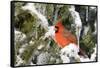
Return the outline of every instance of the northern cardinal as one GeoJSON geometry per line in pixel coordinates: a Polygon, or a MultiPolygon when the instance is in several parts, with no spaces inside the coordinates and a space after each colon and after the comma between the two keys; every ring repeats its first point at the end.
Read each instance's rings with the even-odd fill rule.
{"type": "Polygon", "coordinates": [[[60,53],[61,52],[60,56],[61,54],[61,58],[63,61],[63,63],[67,63],[71,61],[69,60],[71,56],[72,58],[73,56],[76,60],[79,59],[79,54],[78,56],[79,49],[77,43],[77,41],[76,36],[66,29],[62,23],[61,19],[60,21],[56,22],[58,23],[53,26],[51,26],[50,25],[49,30],[45,35],[45,37],[47,37],[51,36],[57,44],[61,49],[60,53]],[[69,56],[69,57],[67,56],[68,54],[69,56]]]}
{"type": "Polygon", "coordinates": [[[69,31],[63,26],[62,21],[61,21],[57,22],[57,24],[55,26],[55,34],[54,38],[55,42],[59,45],[58,46],[62,48],[61,51],[61,58],[63,61],[63,63],[68,63],[73,61],[70,61],[70,57],[74,57],[74,58],[76,62],[80,62],[80,58],[78,54],[79,50],[77,43],[77,41],[76,36],[69,31]],[[69,55],[69,56],[68,57],[68,55],[69,55]]]}

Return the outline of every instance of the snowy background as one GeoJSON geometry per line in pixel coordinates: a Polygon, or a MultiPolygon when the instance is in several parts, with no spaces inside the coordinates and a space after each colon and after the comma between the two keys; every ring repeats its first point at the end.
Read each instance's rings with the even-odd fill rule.
{"type": "MultiPolygon", "coordinates": [[[[0,58],[1,62],[0,60],[0,66],[2,66],[2,68],[4,68],[9,67],[10,62],[9,64],[10,58],[9,60],[10,56],[10,53],[9,55],[10,52],[9,53],[10,48],[10,44],[9,46],[10,42],[10,39],[9,41],[10,37],[9,38],[10,34],[9,35],[10,31],[10,28],[9,30],[10,24],[9,25],[10,21],[10,14],[9,16],[10,10],[9,12],[10,9],[8,5],[10,5],[10,2],[8,1],[4,1],[4,3],[0,2],[2,3],[2,7],[1,5],[0,8],[1,8],[5,9],[0,11],[3,13],[0,14],[1,18],[0,16],[2,22],[0,22],[0,29],[1,27],[0,32],[1,30],[0,37],[0,42],[1,40],[0,45],[1,46],[0,49],[1,55],[0,53],[0,58]],[[6,4],[8,6],[3,6],[6,4]]],[[[84,0],[83,2],[78,0],[77,2],[75,1],[73,1],[74,4],[77,3],[75,4],[79,3],[83,4],[87,4],[87,1],[84,0]]],[[[89,4],[95,4],[93,5],[98,4],[98,2],[94,0],[90,2],[88,0],[89,4]]],[[[89,66],[88,67],[90,66],[93,67],[94,66],[98,66],[98,62],[97,64],[92,65],[94,64],[85,64],[85,66],[89,66]]],[[[72,65],[71,64],[72,68],[74,68],[74,66],[79,67],[81,67],[81,65],[84,66],[84,64],[80,64],[78,65],[72,65]]],[[[70,65],[63,65],[59,66],[61,65],[57,66],[60,68],[61,66],[68,67],[66,66],[70,67],[70,65]]],[[[67,2],[62,1],[58,1],[60,4],[60,2],[65,3],[67,2]]],[[[68,1],[68,4],[69,3],[73,3],[71,2],[70,1],[72,0],[68,1]]],[[[50,2],[55,2],[51,0],[50,0],[50,2]]],[[[54,66],[55,68],[55,65],[54,66]]]]}
{"type": "MultiPolygon", "coordinates": [[[[60,5],[35,3],[34,3],[15,2],[14,2],[12,6],[16,7],[11,9],[14,11],[15,11],[13,15],[12,13],[13,19],[12,24],[14,24],[14,33],[15,37],[14,41],[15,47],[14,45],[15,53],[15,60],[14,62],[15,66],[26,65],[34,65],[53,64],[68,63],[77,62],[81,62],[96,61],[96,57],[97,51],[96,53],[97,47],[97,9],[95,6],[91,6],[73,5],[60,5]],[[62,19],[62,23],[66,29],[72,33],[77,39],[77,45],[79,45],[81,52],[80,52],[81,54],[75,54],[78,50],[79,49],[75,50],[75,48],[75,47],[69,44],[71,46],[66,47],[67,49],[60,49],[62,48],[58,47],[58,44],[54,42],[55,32],[54,28],[53,27],[55,23],[56,25],[58,21],[59,22],[60,19],[62,19]],[[74,53],[69,50],[73,49],[75,53],[74,53]],[[77,55],[80,57],[78,59],[74,59],[77,58],[77,55]],[[52,39],[47,37],[51,36],[52,38],[52,39]],[[47,36],[46,40],[43,39],[47,36]],[[64,51],[65,50],[65,55],[63,55],[64,51]],[[68,57],[66,56],[69,55],[68,57]],[[81,60],[78,60],[79,59],[81,60]]],[[[72,39],[70,35],[67,39],[70,38],[72,39]]],[[[66,35],[68,34],[67,32],[66,35]]],[[[60,27],[59,28],[60,30],[60,27]]],[[[64,34],[65,36],[65,33],[64,34]]]]}

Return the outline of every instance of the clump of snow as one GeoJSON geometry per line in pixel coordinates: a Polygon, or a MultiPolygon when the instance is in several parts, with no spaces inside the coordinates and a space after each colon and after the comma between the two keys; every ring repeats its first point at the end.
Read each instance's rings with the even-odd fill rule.
{"type": "Polygon", "coordinates": [[[70,57],[73,57],[77,59],[78,58],[79,58],[78,54],[79,50],[77,46],[76,45],[71,43],[72,44],[70,44],[62,49],[61,50],[61,55],[60,55],[63,62],[64,63],[69,63],[70,61],[70,57]]]}
{"type": "Polygon", "coordinates": [[[91,60],[88,58],[86,58],[82,56],[80,58],[81,63],[82,62],[89,62],[91,60]]]}
{"type": "Polygon", "coordinates": [[[20,48],[19,51],[20,55],[21,54],[24,52],[25,48],[20,48]]]}
{"type": "Polygon", "coordinates": [[[88,26],[84,26],[84,35],[87,35],[88,32],[90,27],[88,26]]]}
{"type": "Polygon", "coordinates": [[[75,12],[75,7],[73,6],[72,5],[70,9],[69,7],[69,11],[70,11],[72,16],[74,20],[74,22],[77,28],[78,27],[82,27],[82,24],[80,16],[78,12],[76,10],[75,12]]]}
{"type": "Polygon", "coordinates": [[[20,55],[17,55],[17,59],[16,62],[17,62],[16,66],[18,66],[23,63],[25,62],[25,61],[21,59],[20,55]]]}
{"type": "Polygon", "coordinates": [[[41,45],[38,46],[37,49],[40,50],[45,46],[41,44],[41,45]]]}
{"type": "Polygon", "coordinates": [[[55,59],[52,55],[50,58],[51,63],[53,61],[55,61],[55,59]]]}
{"type": "Polygon", "coordinates": [[[48,28],[48,22],[45,16],[38,11],[36,9],[34,3],[29,3],[21,8],[24,10],[28,10],[32,13],[30,14],[36,14],[40,21],[39,23],[41,24],[43,28],[47,30],[48,28]]]}
{"type": "Polygon", "coordinates": [[[97,33],[97,21],[95,19],[94,28],[95,26],[95,31],[93,33],[95,36],[97,33]]]}
{"type": "Polygon", "coordinates": [[[37,58],[37,65],[42,65],[40,64],[44,65],[42,64],[48,64],[48,63],[50,56],[48,52],[44,52],[40,54],[37,58]]]}
{"type": "Polygon", "coordinates": [[[15,40],[16,42],[19,41],[21,42],[25,40],[26,39],[26,35],[23,33],[19,31],[15,30],[15,40]]]}
{"type": "Polygon", "coordinates": [[[49,28],[47,32],[45,34],[45,38],[50,36],[51,37],[53,38],[55,35],[55,27],[53,26],[49,26],[51,27],[47,27],[49,28]]]}
{"type": "Polygon", "coordinates": [[[76,34],[78,42],[78,48],[79,46],[79,42],[80,34],[82,27],[82,22],[79,14],[76,10],[75,12],[75,7],[73,6],[72,5],[69,9],[69,10],[71,14],[73,19],[73,23],[75,24],[76,32],[76,34]]]}
{"type": "Polygon", "coordinates": [[[33,45],[35,42],[31,40],[29,43],[31,45],[33,45]]]}

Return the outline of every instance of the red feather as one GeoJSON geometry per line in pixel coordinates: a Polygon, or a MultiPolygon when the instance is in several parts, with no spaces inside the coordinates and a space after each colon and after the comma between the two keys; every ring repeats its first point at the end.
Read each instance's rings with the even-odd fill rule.
{"type": "Polygon", "coordinates": [[[77,44],[77,40],[75,36],[76,35],[74,35],[66,29],[63,27],[65,26],[63,26],[61,21],[58,21],[60,22],[56,22],[58,23],[54,26],[58,28],[57,32],[55,34],[55,40],[61,48],[63,48],[68,45],[68,44],[73,43],[77,44]]]}

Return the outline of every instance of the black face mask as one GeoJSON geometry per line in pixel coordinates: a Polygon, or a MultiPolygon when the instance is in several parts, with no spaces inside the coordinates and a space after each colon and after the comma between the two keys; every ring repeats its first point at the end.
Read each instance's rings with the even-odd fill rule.
{"type": "Polygon", "coordinates": [[[59,29],[59,27],[57,26],[55,26],[55,33],[57,33],[59,29]]]}

